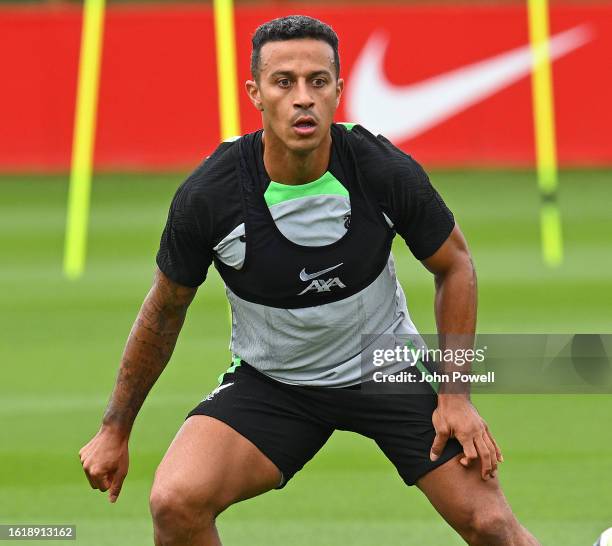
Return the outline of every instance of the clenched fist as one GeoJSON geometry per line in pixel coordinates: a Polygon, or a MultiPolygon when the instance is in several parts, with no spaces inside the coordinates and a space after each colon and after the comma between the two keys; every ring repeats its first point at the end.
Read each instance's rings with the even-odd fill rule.
{"type": "Polygon", "coordinates": [[[129,465],[128,436],[111,428],[103,426],[100,430],[78,453],[86,476],[92,488],[97,489],[103,492],[109,490],[109,500],[112,504],[117,500],[124,480],[127,474],[129,465]]]}

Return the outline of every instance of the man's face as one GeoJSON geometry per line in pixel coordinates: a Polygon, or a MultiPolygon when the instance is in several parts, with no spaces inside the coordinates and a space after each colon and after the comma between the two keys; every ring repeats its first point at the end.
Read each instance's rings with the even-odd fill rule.
{"type": "Polygon", "coordinates": [[[343,89],[343,80],[337,79],[332,46],[323,41],[309,38],[270,42],[263,45],[261,50],[258,82],[246,81],[247,91],[252,102],[262,113],[263,126],[266,134],[279,139],[291,150],[297,152],[308,152],[318,147],[329,134],[329,129],[343,89]]]}

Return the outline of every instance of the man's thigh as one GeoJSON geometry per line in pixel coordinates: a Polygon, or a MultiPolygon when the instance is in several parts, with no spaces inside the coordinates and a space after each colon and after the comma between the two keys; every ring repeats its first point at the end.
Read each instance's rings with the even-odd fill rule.
{"type": "Polygon", "coordinates": [[[167,451],[156,472],[153,489],[156,495],[167,495],[171,498],[180,498],[184,503],[193,507],[209,508],[218,513],[233,503],[258,495],[278,486],[281,479],[281,472],[255,445],[226,424],[212,417],[200,415],[194,415],[185,421],[167,451]]]}
{"type": "MultiPolygon", "coordinates": [[[[171,461],[179,458],[195,472],[204,474],[197,480],[201,485],[214,478],[215,488],[222,484],[224,489],[230,492],[229,499],[233,502],[271,488],[281,488],[305,465],[326,442],[333,430],[330,425],[313,415],[313,400],[294,387],[282,384],[265,376],[244,362],[232,373],[225,373],[221,383],[192,410],[167,456],[171,461]],[[179,448],[173,446],[180,439],[179,448]],[[189,465],[186,460],[196,461],[189,465]]],[[[162,471],[169,472],[164,459],[162,471]]],[[[186,473],[187,480],[193,477],[186,473]]]]}
{"type": "Polygon", "coordinates": [[[480,467],[481,463],[479,459],[474,461],[466,468],[459,461],[462,455],[460,454],[420,478],[416,484],[425,494],[434,507],[448,523],[460,532],[474,525],[476,520],[485,520],[494,514],[496,518],[502,517],[508,521],[514,521],[510,507],[502,491],[497,477],[483,480],[481,476],[480,467]]]}

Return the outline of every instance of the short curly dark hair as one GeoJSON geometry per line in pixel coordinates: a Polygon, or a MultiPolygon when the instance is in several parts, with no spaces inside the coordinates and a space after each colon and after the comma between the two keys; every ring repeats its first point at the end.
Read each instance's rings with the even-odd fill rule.
{"type": "Polygon", "coordinates": [[[336,75],[338,79],[340,72],[340,62],[338,49],[339,39],[334,30],[328,25],[317,19],[302,15],[289,15],[266,22],[257,28],[252,38],[251,72],[256,81],[259,77],[259,69],[261,49],[265,43],[273,41],[281,41],[305,38],[311,38],[324,41],[332,47],[334,54],[334,61],[336,69],[336,75]]]}

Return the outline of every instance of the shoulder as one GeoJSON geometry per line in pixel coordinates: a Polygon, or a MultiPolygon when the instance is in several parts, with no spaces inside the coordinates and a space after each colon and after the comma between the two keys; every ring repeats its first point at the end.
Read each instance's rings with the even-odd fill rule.
{"type": "Polygon", "coordinates": [[[338,123],[335,130],[343,133],[355,154],[360,172],[364,175],[367,182],[376,189],[381,190],[385,188],[389,189],[400,181],[426,184],[430,183],[428,177],[423,168],[413,157],[396,146],[383,135],[375,135],[362,125],[351,123],[338,123]]]}
{"type": "Polygon", "coordinates": [[[215,244],[235,227],[243,221],[242,193],[237,173],[239,147],[237,143],[238,139],[231,139],[220,144],[184,181],[177,189],[170,208],[170,216],[175,230],[189,230],[195,227],[203,237],[215,244]]]}
{"type": "Polygon", "coordinates": [[[423,168],[412,156],[403,151],[382,135],[376,135],[361,125],[354,123],[338,123],[333,125],[345,135],[348,142],[356,153],[358,161],[365,166],[375,167],[379,173],[381,168],[388,174],[397,174],[398,168],[404,174],[408,171],[417,175],[424,174],[423,168]]]}
{"type": "Polygon", "coordinates": [[[184,181],[178,189],[174,199],[193,205],[223,199],[236,193],[238,182],[236,174],[236,159],[237,149],[236,140],[222,142],[210,156],[206,157],[184,181]]]}

